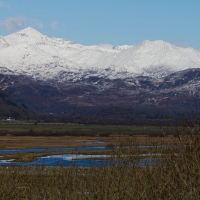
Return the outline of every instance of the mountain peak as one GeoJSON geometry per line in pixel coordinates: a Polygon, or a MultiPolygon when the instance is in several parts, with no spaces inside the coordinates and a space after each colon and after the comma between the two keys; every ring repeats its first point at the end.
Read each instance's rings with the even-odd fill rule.
{"type": "Polygon", "coordinates": [[[22,44],[26,43],[24,44],[34,44],[38,42],[45,41],[45,40],[47,36],[46,36],[42,34],[38,31],[30,27],[26,28],[16,32],[4,37],[4,39],[11,45],[22,44]]]}
{"type": "Polygon", "coordinates": [[[158,40],[152,41],[146,40],[142,42],[135,46],[135,48],[143,50],[142,49],[150,50],[148,51],[157,50],[157,51],[162,50],[162,51],[165,50],[175,49],[173,48],[177,47],[172,44],[168,42],[166,42],[162,40],[158,40]]]}
{"type": "Polygon", "coordinates": [[[172,46],[172,44],[168,42],[166,42],[162,40],[158,40],[152,41],[148,40],[144,40],[144,41],[139,44],[139,45],[144,46],[154,45],[159,46],[172,46]]]}
{"type": "Polygon", "coordinates": [[[26,36],[33,37],[37,35],[37,36],[40,35],[41,37],[42,34],[38,31],[37,30],[30,27],[28,27],[26,28],[21,30],[15,33],[12,34],[17,35],[26,36]]]}
{"type": "Polygon", "coordinates": [[[34,32],[41,33],[35,29],[31,27],[26,27],[28,28],[25,28],[17,32],[34,32]]]}

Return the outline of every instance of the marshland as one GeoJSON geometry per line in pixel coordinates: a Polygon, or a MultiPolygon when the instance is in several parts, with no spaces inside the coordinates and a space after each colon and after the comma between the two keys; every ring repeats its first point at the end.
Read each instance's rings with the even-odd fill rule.
{"type": "Polygon", "coordinates": [[[0,169],[0,199],[110,199],[199,199],[200,195],[200,137],[199,126],[196,122],[182,126],[165,127],[153,126],[136,126],[92,125],[72,124],[56,123],[14,122],[12,123],[0,123],[0,130],[1,150],[15,150],[38,149],[42,148],[47,150],[40,152],[17,152],[5,154],[1,154],[1,159],[22,163],[15,166],[4,165],[0,169]],[[46,166],[42,164],[38,166],[23,166],[23,163],[32,163],[40,157],[72,155],[85,155],[81,158],[77,157],[68,165],[46,166]],[[86,160],[92,164],[88,167],[78,167],[72,163],[78,159],[82,161],[86,160]],[[90,147],[94,147],[94,149],[86,149],[90,147]],[[102,147],[101,151],[97,147],[102,147]],[[99,165],[94,164],[97,161],[99,165]]]}

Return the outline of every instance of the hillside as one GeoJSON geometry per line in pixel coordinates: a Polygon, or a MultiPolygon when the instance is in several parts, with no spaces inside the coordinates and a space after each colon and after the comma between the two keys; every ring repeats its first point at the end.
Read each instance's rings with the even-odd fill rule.
{"type": "Polygon", "coordinates": [[[26,119],[33,118],[35,114],[31,111],[23,104],[21,104],[15,101],[11,96],[4,92],[5,91],[0,90],[0,119],[5,119],[9,117],[16,119],[26,119]]]}
{"type": "Polygon", "coordinates": [[[200,69],[189,69],[183,71],[177,72],[162,79],[140,76],[135,78],[119,79],[113,80],[96,77],[97,78],[89,78],[79,81],[63,83],[40,81],[32,79],[26,76],[4,75],[0,75],[1,86],[19,102],[26,105],[37,113],[46,113],[65,114],[69,116],[86,117],[135,119],[184,118],[196,114],[196,107],[200,108],[200,97],[199,93],[200,89],[200,69]]]}

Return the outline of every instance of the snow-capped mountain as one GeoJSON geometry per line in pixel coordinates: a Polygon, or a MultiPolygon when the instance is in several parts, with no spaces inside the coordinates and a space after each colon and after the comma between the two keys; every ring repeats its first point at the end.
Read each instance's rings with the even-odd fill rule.
{"type": "Polygon", "coordinates": [[[123,45],[110,48],[106,48],[101,45],[85,46],[66,40],[58,38],[53,38],[43,35],[30,27],[20,31],[4,37],[0,37],[0,73],[5,74],[26,75],[41,80],[51,80],[53,79],[61,82],[66,81],[73,81],[80,80],[84,77],[97,76],[111,79],[133,77],[141,75],[156,77],[162,77],[181,70],[192,68],[200,68],[200,52],[191,48],[182,48],[163,41],[146,41],[134,46],[123,45]]]}
{"type": "Polygon", "coordinates": [[[200,52],[192,48],[184,48],[162,41],[144,41],[137,45],[132,46],[126,45],[119,46],[105,45],[84,46],[64,39],[48,37],[31,28],[28,28],[4,37],[0,37],[0,88],[10,94],[17,101],[26,105],[33,110],[40,113],[64,113],[68,115],[77,116],[103,117],[114,118],[119,117],[133,119],[140,119],[165,118],[165,116],[176,117],[188,116],[188,113],[196,113],[194,103],[194,99],[200,108],[200,52]]]}

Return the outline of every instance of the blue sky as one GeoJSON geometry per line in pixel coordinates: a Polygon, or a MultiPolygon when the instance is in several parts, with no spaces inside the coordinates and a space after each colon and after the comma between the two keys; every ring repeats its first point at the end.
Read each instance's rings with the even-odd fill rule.
{"type": "Polygon", "coordinates": [[[45,35],[64,38],[84,45],[103,44],[121,45],[125,44],[132,45],[137,44],[145,40],[162,40],[173,43],[180,46],[189,46],[200,49],[200,0],[0,0],[0,35],[4,36],[16,31],[30,26],[36,29],[45,35]]]}

